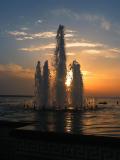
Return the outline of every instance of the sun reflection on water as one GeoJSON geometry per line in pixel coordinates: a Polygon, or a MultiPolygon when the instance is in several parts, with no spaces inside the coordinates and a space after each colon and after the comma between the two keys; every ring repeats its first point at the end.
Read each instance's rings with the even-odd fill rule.
{"type": "Polygon", "coordinates": [[[72,132],[72,126],[73,128],[72,124],[73,120],[72,119],[72,114],[71,113],[67,113],[65,120],[65,127],[64,128],[65,132],[70,133],[72,132]]]}

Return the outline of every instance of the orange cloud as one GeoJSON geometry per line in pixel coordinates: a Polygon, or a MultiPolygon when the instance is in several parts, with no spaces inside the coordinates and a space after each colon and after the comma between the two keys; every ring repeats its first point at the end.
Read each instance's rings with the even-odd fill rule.
{"type": "Polygon", "coordinates": [[[12,64],[4,65],[0,64],[0,94],[19,94],[24,95],[22,94],[30,95],[34,95],[34,70],[29,68],[24,68],[21,66],[16,64],[12,64]]]}
{"type": "MultiPolygon", "coordinates": [[[[100,47],[104,47],[104,45],[99,43],[93,43],[89,42],[85,41],[87,42],[70,42],[66,44],[66,47],[69,48],[81,47],[84,48],[93,48],[100,47]]],[[[19,49],[19,50],[27,52],[31,52],[35,51],[36,52],[37,51],[49,49],[54,49],[55,47],[55,43],[48,43],[50,44],[46,44],[38,46],[32,46],[25,48],[23,48],[19,49]]]]}
{"type": "Polygon", "coordinates": [[[22,78],[25,79],[33,79],[34,77],[34,70],[32,69],[27,68],[23,68],[22,66],[16,64],[12,64],[4,65],[0,64],[0,72],[3,73],[5,74],[3,75],[9,75],[22,78]]]}

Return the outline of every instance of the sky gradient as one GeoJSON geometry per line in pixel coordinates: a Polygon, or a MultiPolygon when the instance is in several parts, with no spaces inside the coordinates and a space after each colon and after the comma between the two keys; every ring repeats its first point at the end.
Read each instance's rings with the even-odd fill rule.
{"type": "Polygon", "coordinates": [[[55,48],[55,35],[59,24],[63,24],[65,27],[66,36],[65,34],[66,43],[67,65],[76,59],[80,63],[84,81],[85,95],[90,96],[120,96],[120,11],[119,13],[120,4],[119,0],[91,0],[93,1],[85,0],[37,0],[1,0],[0,3],[0,74],[0,94],[28,94],[30,95],[34,93],[34,71],[37,60],[41,60],[42,65],[46,58],[51,62],[52,61],[55,48]]]}

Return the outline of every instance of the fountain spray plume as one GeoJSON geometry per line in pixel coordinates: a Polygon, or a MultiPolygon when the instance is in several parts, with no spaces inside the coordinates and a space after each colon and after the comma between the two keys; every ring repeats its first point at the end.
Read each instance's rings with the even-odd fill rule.
{"type": "Polygon", "coordinates": [[[36,66],[35,77],[35,95],[36,101],[35,99],[36,106],[40,109],[41,108],[42,100],[42,80],[41,69],[40,62],[39,60],[36,66]]]}
{"type": "Polygon", "coordinates": [[[47,107],[49,107],[49,90],[50,86],[48,85],[50,85],[49,80],[49,76],[50,74],[48,66],[48,61],[45,61],[43,68],[43,76],[42,91],[42,98],[43,96],[42,100],[42,104],[44,109],[47,107]]]}
{"type": "Polygon", "coordinates": [[[54,68],[55,74],[53,74],[52,79],[50,75],[48,64],[48,61],[45,61],[43,68],[43,74],[41,74],[41,69],[39,60],[36,67],[35,78],[35,91],[36,103],[39,108],[39,109],[44,108],[45,109],[51,105],[57,109],[58,106],[59,108],[60,109],[64,109],[66,106],[69,110],[69,104],[72,104],[73,109],[81,109],[83,106],[83,83],[82,76],[80,68],[80,64],[76,61],[73,61],[72,66],[71,64],[72,74],[72,82],[70,86],[69,87],[69,93],[66,86],[66,75],[67,77],[66,60],[65,44],[64,35],[64,27],[63,25],[59,25],[59,27],[57,31],[56,42],[56,48],[54,56],[54,68]],[[51,78],[51,82],[50,79],[50,77],[51,78]]]}
{"type": "Polygon", "coordinates": [[[63,25],[59,25],[59,27],[57,33],[56,39],[57,41],[55,53],[55,64],[54,62],[55,66],[56,73],[55,84],[55,97],[56,105],[61,109],[63,109],[64,106],[66,106],[67,100],[66,88],[65,84],[66,78],[66,56],[65,49],[64,32],[64,27],[63,25]]]}
{"type": "Polygon", "coordinates": [[[83,106],[83,83],[82,76],[80,68],[80,65],[75,59],[72,64],[72,68],[71,66],[73,74],[73,78],[71,88],[71,93],[72,107],[73,105],[75,109],[81,109],[83,106]]]}

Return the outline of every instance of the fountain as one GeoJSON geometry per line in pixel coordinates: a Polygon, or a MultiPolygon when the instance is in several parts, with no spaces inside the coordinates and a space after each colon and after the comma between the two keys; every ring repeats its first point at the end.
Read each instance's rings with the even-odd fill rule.
{"type": "Polygon", "coordinates": [[[36,67],[35,78],[35,105],[39,108],[41,108],[42,102],[42,91],[41,93],[42,89],[42,80],[41,69],[40,62],[39,60],[36,67]]]}
{"type": "Polygon", "coordinates": [[[54,64],[56,72],[55,79],[55,96],[56,106],[60,108],[58,109],[64,109],[64,106],[66,106],[67,100],[66,88],[65,84],[66,78],[66,55],[65,50],[64,33],[64,26],[60,25],[59,26],[57,33],[56,39],[57,41],[55,53],[55,60],[54,64]]]}
{"type": "Polygon", "coordinates": [[[83,106],[83,84],[82,75],[80,69],[80,65],[75,59],[72,64],[72,68],[71,66],[73,74],[73,78],[71,88],[71,93],[72,107],[73,105],[75,109],[81,109],[83,106]]]}
{"type": "Polygon", "coordinates": [[[42,82],[43,80],[42,85],[42,105],[44,109],[49,106],[49,74],[48,61],[45,61],[43,68],[43,75],[42,82]]]}
{"type": "Polygon", "coordinates": [[[72,74],[73,74],[72,81],[69,87],[70,87],[70,94],[69,99],[71,100],[68,100],[68,95],[66,81],[67,74],[66,59],[65,43],[64,36],[65,35],[64,31],[64,27],[63,25],[59,25],[59,27],[57,31],[56,42],[56,47],[54,55],[54,77],[51,81],[53,81],[52,84],[53,86],[51,87],[50,78],[50,73],[48,65],[48,61],[45,61],[43,68],[43,72],[41,74],[41,69],[39,60],[38,63],[36,67],[35,80],[35,87],[36,107],[37,105],[39,109],[47,109],[51,107],[52,106],[54,106],[54,109],[57,110],[69,109],[68,105],[69,106],[71,105],[73,109],[82,109],[83,107],[83,83],[82,76],[80,68],[80,64],[76,61],[74,60],[71,66],[72,74]]]}

